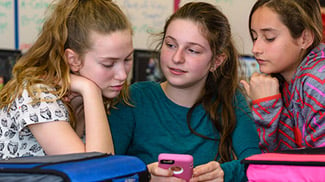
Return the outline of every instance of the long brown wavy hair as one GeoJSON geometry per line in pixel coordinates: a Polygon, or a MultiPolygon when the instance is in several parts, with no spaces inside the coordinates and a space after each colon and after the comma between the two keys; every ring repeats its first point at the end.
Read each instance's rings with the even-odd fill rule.
{"type": "MultiPolygon", "coordinates": [[[[251,28],[251,22],[253,13],[259,8],[264,6],[269,8],[279,15],[281,21],[288,29],[293,39],[295,39],[301,36],[304,30],[310,30],[314,36],[314,40],[311,46],[303,52],[301,53],[300,57],[300,61],[303,61],[303,58],[307,56],[308,53],[320,43],[322,39],[322,35],[323,27],[320,8],[319,0],[258,0],[256,2],[251,10],[249,17],[249,31],[251,28]]],[[[279,79],[281,87],[283,86],[284,79],[281,75],[276,73],[271,75],[279,79]]],[[[253,36],[250,30],[250,34],[250,35],[253,40],[253,36]]]]}
{"type": "MultiPolygon", "coordinates": [[[[65,49],[69,48],[78,53],[82,59],[86,51],[90,49],[91,45],[89,38],[90,32],[93,31],[104,34],[109,34],[116,31],[124,30],[128,30],[132,31],[131,25],[126,16],[117,5],[110,0],[62,0],[52,3],[48,10],[51,14],[46,18],[41,31],[36,41],[28,51],[18,60],[13,69],[12,74],[12,78],[3,88],[0,93],[0,109],[8,106],[18,97],[22,94],[23,89],[27,89],[34,102],[39,102],[39,93],[46,90],[34,90],[36,84],[43,84],[55,90],[47,90],[58,96],[58,100],[68,94],[70,85],[70,67],[64,55],[65,49]]],[[[104,98],[105,104],[113,104],[120,99],[127,100],[128,96],[126,83],[118,99],[110,99],[104,98]]],[[[71,109],[69,110],[71,126],[75,127],[75,121],[71,109]]],[[[68,103],[64,103],[68,106],[68,103]]]]}
{"type": "Polygon", "coordinates": [[[188,125],[190,130],[195,134],[206,139],[210,139],[198,133],[192,129],[189,123],[193,109],[198,105],[202,103],[211,120],[216,128],[220,133],[220,139],[212,139],[213,140],[220,140],[218,155],[220,158],[219,162],[224,162],[236,159],[236,156],[232,148],[232,139],[231,135],[236,125],[236,117],[234,109],[235,92],[239,90],[239,72],[240,66],[238,58],[238,53],[232,40],[230,25],[225,15],[214,6],[210,4],[202,2],[191,2],[184,5],[178,10],[167,20],[162,33],[161,36],[160,42],[156,49],[160,52],[167,28],[171,22],[177,19],[184,19],[193,21],[199,25],[203,34],[209,42],[213,55],[212,59],[222,54],[226,55],[225,61],[213,72],[209,72],[204,88],[202,91],[201,96],[197,101],[190,109],[188,113],[188,125]]]}

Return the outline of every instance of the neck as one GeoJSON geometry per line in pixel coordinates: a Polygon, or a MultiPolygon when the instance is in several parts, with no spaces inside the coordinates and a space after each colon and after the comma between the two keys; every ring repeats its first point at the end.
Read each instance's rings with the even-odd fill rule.
{"type": "Polygon", "coordinates": [[[195,86],[183,88],[176,87],[172,85],[167,82],[164,82],[160,84],[166,96],[175,103],[182,106],[187,107],[191,107],[195,104],[197,100],[200,96],[202,90],[202,86],[198,87],[199,86],[195,86]]]}

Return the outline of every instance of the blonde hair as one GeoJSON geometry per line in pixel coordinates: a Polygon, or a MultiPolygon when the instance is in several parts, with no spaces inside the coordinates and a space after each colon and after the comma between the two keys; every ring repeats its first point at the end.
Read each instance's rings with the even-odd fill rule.
{"type": "MultiPolygon", "coordinates": [[[[43,91],[49,91],[60,99],[69,92],[70,78],[70,67],[64,55],[65,49],[70,48],[83,57],[85,53],[91,46],[91,42],[89,39],[90,32],[93,31],[104,34],[108,34],[120,30],[128,30],[132,31],[131,25],[126,16],[117,5],[110,0],[60,0],[60,1],[52,3],[49,9],[52,13],[46,19],[38,38],[29,50],[18,60],[13,69],[13,77],[4,87],[0,92],[0,109],[8,106],[18,97],[22,94],[23,89],[27,89],[34,102],[39,102],[39,93],[43,91]],[[33,90],[37,84],[43,84],[50,88],[55,88],[50,90],[33,90]]],[[[126,83],[118,99],[111,100],[105,99],[105,104],[113,104],[116,100],[128,98],[127,86],[126,83]]],[[[72,126],[76,125],[70,108],[69,110],[70,118],[72,126]]]]}

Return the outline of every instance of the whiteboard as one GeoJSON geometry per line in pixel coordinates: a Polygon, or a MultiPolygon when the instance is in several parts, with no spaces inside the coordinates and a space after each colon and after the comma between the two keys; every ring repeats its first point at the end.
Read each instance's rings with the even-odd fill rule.
{"type": "Polygon", "coordinates": [[[154,38],[153,34],[161,32],[165,23],[166,19],[173,13],[174,3],[172,0],[117,0],[116,2],[121,8],[125,13],[131,22],[132,24],[134,36],[133,37],[133,43],[135,48],[140,49],[153,49],[152,44],[154,38]]]}
{"type": "MultiPolygon", "coordinates": [[[[31,46],[36,39],[44,20],[46,9],[53,0],[0,0],[0,49],[12,49],[16,46],[24,52],[26,50],[31,46]],[[18,22],[15,21],[14,14],[15,14],[13,2],[18,2],[18,22]],[[15,28],[15,23],[18,25],[18,35],[15,35],[14,26],[15,28]],[[18,39],[18,45],[15,45],[15,39],[18,39]]],[[[194,1],[192,0],[112,0],[120,6],[130,20],[131,21],[134,33],[133,37],[134,43],[134,47],[137,49],[152,49],[151,44],[154,38],[150,33],[158,33],[162,30],[166,20],[174,11],[174,2],[180,2],[180,6],[189,1],[194,1]]],[[[200,0],[215,4],[228,18],[230,22],[235,43],[238,49],[241,54],[251,54],[250,52],[252,45],[248,31],[248,17],[250,9],[256,0],[200,0]]]]}
{"type": "Polygon", "coordinates": [[[255,0],[181,0],[180,2],[180,6],[181,6],[188,2],[192,1],[196,1],[207,2],[215,5],[218,9],[222,11],[228,19],[231,26],[232,31],[233,39],[238,50],[240,54],[251,55],[252,42],[249,33],[248,23],[250,10],[255,2],[257,1],[255,0]]]}
{"type": "Polygon", "coordinates": [[[51,0],[20,0],[18,1],[19,7],[19,13],[18,11],[19,19],[19,36],[18,34],[19,40],[19,49],[23,51],[23,52],[30,48],[33,43],[37,38],[38,34],[40,31],[44,21],[46,11],[48,7],[51,2],[51,0]]]}
{"type": "Polygon", "coordinates": [[[1,0],[0,3],[0,48],[3,49],[14,49],[15,47],[14,28],[14,5],[13,0],[1,0]]]}

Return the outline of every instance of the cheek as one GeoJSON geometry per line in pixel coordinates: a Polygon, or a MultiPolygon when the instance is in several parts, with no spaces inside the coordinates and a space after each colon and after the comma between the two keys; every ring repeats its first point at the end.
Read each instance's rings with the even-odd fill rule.
{"type": "Polygon", "coordinates": [[[165,49],[163,48],[161,49],[160,58],[160,62],[159,60],[161,68],[164,69],[164,67],[168,61],[168,60],[172,60],[171,59],[170,53],[165,49]]]}
{"type": "Polygon", "coordinates": [[[105,86],[105,82],[106,83],[112,79],[113,77],[112,71],[107,70],[106,68],[101,68],[99,67],[95,69],[84,69],[80,70],[80,75],[92,81],[97,84],[101,88],[105,86]]]}
{"type": "Polygon", "coordinates": [[[127,63],[125,66],[125,70],[127,75],[128,75],[133,67],[133,62],[129,62],[131,63],[127,63]]]}
{"type": "Polygon", "coordinates": [[[206,58],[202,58],[202,59],[193,60],[191,66],[190,64],[190,69],[193,71],[201,74],[209,72],[210,68],[211,68],[211,64],[210,59],[206,58]]]}
{"type": "Polygon", "coordinates": [[[168,60],[169,58],[170,60],[171,55],[170,51],[168,49],[164,44],[161,49],[160,58],[162,62],[164,62],[168,60]]]}

